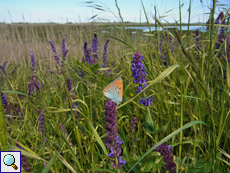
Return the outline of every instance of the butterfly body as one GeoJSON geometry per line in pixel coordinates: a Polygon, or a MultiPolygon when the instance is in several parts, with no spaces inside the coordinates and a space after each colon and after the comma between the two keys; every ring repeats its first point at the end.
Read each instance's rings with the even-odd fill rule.
{"type": "Polygon", "coordinates": [[[120,105],[118,104],[122,101],[123,93],[123,82],[121,78],[122,77],[119,77],[114,80],[114,81],[109,84],[104,88],[103,93],[107,98],[112,100],[112,101],[118,105],[120,105]]]}

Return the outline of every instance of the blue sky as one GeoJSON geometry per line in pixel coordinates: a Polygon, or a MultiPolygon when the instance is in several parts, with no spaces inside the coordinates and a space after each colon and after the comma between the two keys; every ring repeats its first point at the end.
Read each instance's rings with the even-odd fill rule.
{"type": "MultiPolygon", "coordinates": [[[[92,21],[91,17],[97,14],[99,14],[96,18],[98,22],[101,19],[107,19],[111,21],[117,21],[116,17],[110,12],[104,12],[96,10],[91,7],[87,7],[88,4],[83,0],[0,0],[0,22],[5,22],[9,23],[14,22],[37,22],[35,23],[44,22],[56,22],[60,23],[73,22],[75,23],[92,21]]],[[[143,3],[146,9],[150,22],[155,22],[152,18],[152,14],[154,14],[154,5],[157,7],[159,16],[165,16],[163,19],[171,23],[179,19],[179,0],[143,0],[143,3]],[[170,10],[171,12],[165,13],[170,10]]],[[[140,0],[117,0],[119,8],[120,8],[124,21],[137,22],[146,22],[146,21],[140,0]]],[[[192,5],[191,22],[203,22],[208,20],[208,14],[203,14],[210,12],[209,8],[211,5],[211,0],[203,0],[203,3],[200,2],[201,0],[192,0],[192,5]]],[[[93,1],[94,3],[102,6],[106,5],[114,14],[118,16],[118,12],[114,0],[102,0],[100,1],[93,1]]],[[[181,0],[181,4],[184,4],[182,8],[182,22],[188,22],[188,16],[189,0],[181,0]]],[[[218,4],[227,4],[223,7],[230,8],[230,0],[219,0],[218,4]]],[[[221,11],[224,11],[222,6],[217,6],[216,10],[216,14],[221,11]]],[[[165,22],[164,20],[160,21],[165,22]]]]}

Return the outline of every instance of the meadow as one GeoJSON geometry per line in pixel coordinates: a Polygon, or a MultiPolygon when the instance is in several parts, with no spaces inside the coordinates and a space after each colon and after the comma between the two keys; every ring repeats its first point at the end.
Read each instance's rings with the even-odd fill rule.
{"type": "MultiPolygon", "coordinates": [[[[144,9],[150,33],[137,32],[133,34],[127,31],[118,7],[120,22],[119,26],[112,23],[108,24],[89,23],[80,25],[72,24],[0,24],[0,62],[1,66],[0,79],[1,98],[0,103],[0,151],[22,151],[22,172],[44,173],[49,172],[119,172],[132,172],[139,173],[143,172],[196,173],[230,173],[230,125],[229,121],[230,73],[229,68],[230,56],[229,9],[222,12],[215,12],[217,4],[213,0],[213,7],[210,13],[210,20],[206,24],[207,32],[174,30],[151,31],[151,25],[144,9]],[[102,92],[105,87],[119,76],[123,81],[123,100],[118,106],[104,96],[102,92]],[[213,16],[218,13],[217,18],[213,16]]],[[[154,26],[164,27],[156,13],[154,26]]],[[[182,26],[183,22],[179,21],[178,26],[182,26]]]]}

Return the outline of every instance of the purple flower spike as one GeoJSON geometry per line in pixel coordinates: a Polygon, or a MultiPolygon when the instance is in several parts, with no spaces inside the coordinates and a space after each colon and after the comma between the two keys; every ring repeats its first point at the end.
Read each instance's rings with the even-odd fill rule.
{"type": "MultiPolygon", "coordinates": [[[[136,93],[140,93],[146,86],[147,88],[147,82],[146,77],[147,73],[145,72],[144,63],[143,65],[142,60],[144,60],[144,58],[141,53],[142,52],[136,52],[136,54],[134,54],[132,64],[131,71],[133,72],[131,77],[135,78],[134,79],[133,82],[139,84],[139,86],[137,86],[137,90],[136,93]]],[[[141,98],[141,101],[139,103],[144,105],[146,106],[151,105],[151,101],[154,99],[150,97],[145,100],[144,98],[141,98]]]]}
{"type": "Polygon", "coordinates": [[[134,54],[133,58],[131,70],[133,72],[131,77],[135,78],[134,79],[133,83],[137,83],[140,85],[138,86],[137,87],[137,93],[140,93],[146,86],[146,84],[147,80],[145,79],[147,74],[145,71],[144,64],[143,65],[142,60],[144,60],[144,58],[140,52],[136,52],[136,54],[134,54]],[[143,84],[145,85],[142,85],[143,84]]]}
{"type": "Polygon", "coordinates": [[[94,37],[92,41],[92,47],[93,57],[96,59],[98,59],[98,43],[97,34],[94,34],[94,37]]]}
{"type": "Polygon", "coordinates": [[[220,13],[216,19],[214,23],[215,24],[219,24],[223,18],[224,16],[223,12],[220,12],[220,13]]]}
{"type": "Polygon", "coordinates": [[[63,55],[62,58],[62,66],[64,66],[65,57],[66,57],[69,50],[70,49],[66,48],[65,40],[65,36],[63,36],[62,45],[62,51],[63,55]]]}
{"type": "Polygon", "coordinates": [[[7,61],[3,63],[4,64],[0,66],[1,69],[3,74],[6,75],[6,64],[9,62],[7,61]]]}
{"type": "Polygon", "coordinates": [[[39,83],[40,82],[36,81],[35,76],[33,76],[31,78],[32,80],[33,81],[29,83],[28,86],[27,90],[28,94],[28,95],[32,95],[35,90],[36,87],[37,92],[40,93],[40,90],[39,83]]]}
{"type": "Polygon", "coordinates": [[[31,82],[28,84],[27,93],[28,91],[28,95],[32,95],[33,91],[35,90],[33,82],[31,82]]]}
{"type": "Polygon", "coordinates": [[[107,56],[107,46],[110,40],[108,39],[105,44],[104,47],[103,54],[103,58],[102,56],[103,60],[102,62],[104,63],[103,67],[106,67],[107,65],[107,60],[106,62],[107,56]]]}
{"type": "MultiPolygon", "coordinates": [[[[5,110],[6,114],[10,115],[11,111],[7,100],[6,95],[2,92],[1,91],[1,96],[2,104],[5,110]]],[[[7,117],[9,122],[10,120],[11,122],[11,118],[7,117]]]]}
{"type": "Polygon", "coordinates": [[[44,114],[41,113],[41,110],[39,110],[38,113],[39,119],[38,117],[39,125],[39,131],[42,132],[43,132],[44,118],[44,114]]]}
{"type": "Polygon", "coordinates": [[[135,116],[132,120],[130,127],[130,132],[132,141],[134,142],[135,136],[135,131],[136,127],[137,119],[135,116]]]}
{"type": "Polygon", "coordinates": [[[62,43],[62,50],[63,56],[66,50],[65,37],[66,36],[63,36],[62,43]]]}
{"type": "MultiPolygon", "coordinates": [[[[72,88],[71,85],[72,82],[71,82],[69,77],[67,77],[67,87],[69,92],[70,92],[72,88]]],[[[73,102],[75,103],[72,103],[72,107],[74,110],[77,106],[78,108],[78,106],[77,102],[73,102]]],[[[74,100],[73,96],[69,93],[69,96],[71,100],[74,100]]],[[[77,113],[77,111],[74,111],[74,113],[77,113]]]]}
{"type": "Polygon", "coordinates": [[[94,64],[94,60],[91,56],[91,51],[90,50],[92,49],[87,49],[87,42],[85,42],[84,45],[84,53],[86,62],[90,64],[92,61],[94,64]]]}
{"type": "Polygon", "coordinates": [[[57,54],[55,44],[50,40],[48,40],[51,46],[54,53],[55,54],[57,54]]]}
{"type": "Polygon", "coordinates": [[[68,47],[63,54],[63,61],[65,61],[65,57],[66,57],[69,50],[68,47]]]}
{"type": "Polygon", "coordinates": [[[36,73],[36,66],[34,54],[32,49],[30,49],[31,63],[32,68],[33,72],[33,76],[35,79],[36,73]]]}
{"type": "MultiPolygon", "coordinates": [[[[166,33],[165,32],[165,36],[167,43],[171,43],[172,41],[172,37],[171,37],[166,33]]],[[[163,37],[164,39],[164,36],[163,37]]]]}
{"type": "Polygon", "coordinates": [[[176,164],[174,162],[173,158],[173,154],[171,150],[172,148],[171,146],[167,146],[167,144],[163,144],[165,143],[162,144],[155,149],[154,150],[158,152],[160,152],[163,157],[163,160],[166,164],[164,166],[165,169],[169,171],[169,173],[176,173],[176,164]]]}
{"type": "Polygon", "coordinates": [[[111,153],[108,154],[108,156],[114,161],[111,161],[111,165],[116,169],[115,159],[119,157],[119,161],[118,166],[119,168],[123,166],[127,162],[124,160],[122,160],[122,156],[120,159],[119,155],[121,154],[121,146],[123,143],[123,141],[118,139],[120,138],[118,136],[117,119],[116,110],[114,102],[113,103],[110,99],[109,102],[107,99],[105,106],[105,123],[106,121],[105,127],[105,131],[107,135],[106,137],[107,141],[105,143],[108,148],[110,148],[111,153]]]}
{"type": "Polygon", "coordinates": [[[40,93],[40,91],[39,82],[35,80],[36,79],[32,77],[33,83],[36,88],[38,93],[40,93]]]}
{"type": "Polygon", "coordinates": [[[67,85],[68,91],[71,91],[72,87],[71,86],[71,82],[69,77],[67,77],[67,85]]]}
{"type": "Polygon", "coordinates": [[[150,97],[149,96],[146,100],[143,98],[141,98],[141,101],[139,103],[145,106],[147,106],[151,105],[151,101],[155,100],[154,99],[150,97]]]}
{"type": "Polygon", "coordinates": [[[51,46],[52,47],[54,60],[55,60],[57,65],[59,65],[59,59],[58,54],[56,50],[55,44],[50,40],[48,40],[51,46]]]}
{"type": "Polygon", "coordinates": [[[84,45],[84,60],[86,60],[86,62],[89,62],[88,55],[87,42],[85,42],[84,45]]]}
{"type": "Polygon", "coordinates": [[[34,54],[32,49],[30,49],[31,62],[31,66],[34,67],[36,66],[34,54]]]}
{"type": "MultiPolygon", "coordinates": [[[[225,27],[221,27],[220,30],[220,32],[218,36],[218,41],[215,45],[216,48],[219,49],[221,45],[224,41],[226,38],[225,31],[225,27]]],[[[222,13],[221,11],[217,18],[215,22],[215,24],[218,24],[223,20],[222,24],[221,22],[222,25],[226,25],[225,18],[224,21],[223,19],[224,17],[223,11],[222,13]]]]}
{"type": "Polygon", "coordinates": [[[107,134],[106,138],[108,142],[106,145],[110,148],[113,146],[112,143],[112,142],[117,139],[115,138],[118,136],[117,127],[117,119],[116,110],[114,102],[113,103],[110,99],[109,102],[107,99],[105,106],[105,131],[107,134]]]}

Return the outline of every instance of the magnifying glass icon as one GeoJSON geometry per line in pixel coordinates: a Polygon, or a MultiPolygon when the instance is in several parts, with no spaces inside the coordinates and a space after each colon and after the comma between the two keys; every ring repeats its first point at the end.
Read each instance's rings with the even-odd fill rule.
{"type": "Polygon", "coordinates": [[[14,163],[15,163],[15,159],[13,155],[9,154],[8,154],[4,156],[3,160],[4,164],[8,166],[12,166],[16,171],[18,168],[14,163]]]}

